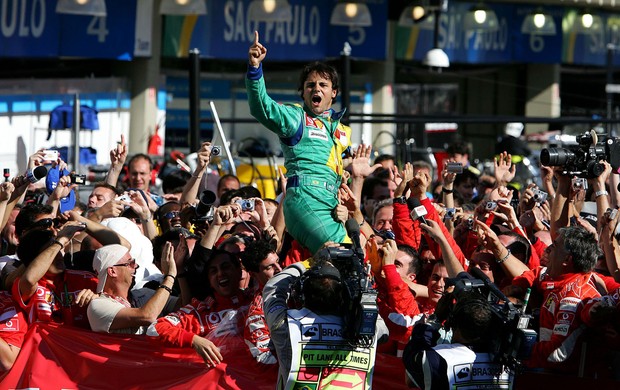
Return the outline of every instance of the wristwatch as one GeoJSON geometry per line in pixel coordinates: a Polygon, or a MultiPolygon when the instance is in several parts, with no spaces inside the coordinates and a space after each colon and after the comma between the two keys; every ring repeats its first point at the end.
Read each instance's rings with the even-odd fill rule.
{"type": "Polygon", "coordinates": [[[407,204],[407,200],[405,196],[399,196],[401,197],[397,197],[393,198],[393,203],[407,204]]]}

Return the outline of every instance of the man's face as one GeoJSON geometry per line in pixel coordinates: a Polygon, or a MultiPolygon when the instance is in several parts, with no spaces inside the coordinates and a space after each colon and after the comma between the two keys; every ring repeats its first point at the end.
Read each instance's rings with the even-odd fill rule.
{"type": "Polygon", "coordinates": [[[464,167],[469,165],[468,156],[468,154],[464,154],[456,153],[453,155],[449,157],[455,161],[453,162],[460,163],[464,166],[464,167]]]}
{"type": "Polygon", "coordinates": [[[432,271],[427,284],[429,299],[436,304],[444,293],[445,289],[445,281],[448,277],[448,273],[446,267],[440,264],[435,264],[432,271]]]}
{"type": "Polygon", "coordinates": [[[217,192],[218,199],[220,199],[222,195],[226,192],[230,190],[236,190],[240,188],[239,183],[238,181],[233,178],[228,178],[223,180],[219,185],[217,192]]]}
{"type": "Polygon", "coordinates": [[[210,285],[215,292],[221,296],[228,297],[237,293],[239,289],[239,284],[241,277],[241,268],[235,266],[229,256],[225,254],[221,254],[210,260],[208,271],[208,278],[210,285]]]}
{"type": "Polygon", "coordinates": [[[470,267],[476,267],[480,269],[484,274],[488,276],[492,283],[494,281],[493,270],[492,266],[495,261],[495,256],[489,251],[485,249],[474,252],[470,261],[470,267]]]}
{"type": "Polygon", "coordinates": [[[395,267],[401,278],[412,281],[415,281],[416,275],[409,272],[409,268],[412,261],[413,261],[412,257],[405,252],[400,250],[398,250],[394,263],[395,267]]]}
{"type": "Polygon", "coordinates": [[[474,192],[475,184],[473,180],[465,180],[455,187],[455,189],[462,197],[465,201],[469,201],[473,198],[474,192]]]}
{"type": "Polygon", "coordinates": [[[129,182],[131,188],[140,189],[146,192],[149,192],[149,186],[151,175],[151,171],[149,162],[145,159],[140,158],[133,161],[129,168],[129,182]]]}
{"type": "Polygon", "coordinates": [[[332,100],[337,96],[337,90],[333,89],[331,80],[313,71],[307,77],[304,83],[304,88],[302,94],[303,99],[305,104],[314,114],[319,115],[330,108],[332,104],[332,100]]]}
{"type": "Polygon", "coordinates": [[[258,282],[260,286],[264,286],[267,282],[270,279],[281,271],[282,269],[278,262],[278,257],[275,252],[271,252],[259,265],[259,273],[252,273],[258,282]]]}
{"type": "Polygon", "coordinates": [[[271,202],[264,202],[266,213],[267,213],[268,221],[271,221],[275,212],[277,208],[277,206],[271,202]]]}
{"type": "Polygon", "coordinates": [[[129,250],[113,267],[116,273],[117,277],[117,282],[129,286],[133,283],[136,271],[139,267],[135,260],[131,256],[129,250]]]}
{"type": "Polygon", "coordinates": [[[102,206],[106,203],[111,200],[115,198],[115,193],[111,190],[107,188],[103,187],[98,187],[93,190],[88,199],[88,203],[87,208],[97,208],[102,206]]]}
{"type": "Polygon", "coordinates": [[[172,228],[178,228],[182,227],[181,223],[180,212],[180,205],[176,203],[168,203],[163,205],[162,204],[159,214],[161,218],[160,219],[159,223],[163,232],[167,232],[172,228]]]}
{"type": "Polygon", "coordinates": [[[393,210],[393,206],[385,206],[378,210],[375,216],[373,223],[373,228],[377,230],[387,230],[391,231],[392,229],[393,210]]]}

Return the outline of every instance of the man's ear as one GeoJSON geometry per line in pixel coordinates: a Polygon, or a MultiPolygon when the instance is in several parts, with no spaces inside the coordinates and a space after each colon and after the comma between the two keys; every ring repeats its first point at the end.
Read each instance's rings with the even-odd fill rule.
{"type": "Polygon", "coordinates": [[[107,276],[110,277],[117,277],[118,275],[116,269],[116,267],[109,267],[107,270],[107,276]]]}
{"type": "Polygon", "coordinates": [[[416,275],[412,273],[412,274],[407,275],[407,279],[412,282],[415,283],[416,281],[416,275]]]}

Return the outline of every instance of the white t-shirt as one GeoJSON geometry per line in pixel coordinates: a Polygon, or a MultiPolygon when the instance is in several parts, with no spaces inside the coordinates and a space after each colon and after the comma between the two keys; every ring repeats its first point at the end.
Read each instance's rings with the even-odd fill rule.
{"type": "MultiPolygon", "coordinates": [[[[111,330],[109,329],[114,319],[120,310],[127,307],[141,307],[154,295],[155,291],[147,288],[136,290],[131,291],[132,304],[122,298],[110,296],[104,293],[90,302],[87,310],[87,314],[92,331],[100,332],[126,334],[136,334],[140,335],[145,334],[146,330],[144,326],[133,328],[126,328],[111,330]]],[[[173,311],[177,301],[178,297],[170,297],[167,302],[160,316],[173,311]]]]}

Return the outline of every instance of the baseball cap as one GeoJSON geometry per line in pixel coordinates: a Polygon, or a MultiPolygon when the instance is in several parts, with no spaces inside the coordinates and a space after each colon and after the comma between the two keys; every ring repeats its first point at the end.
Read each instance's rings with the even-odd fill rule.
{"type": "Polygon", "coordinates": [[[115,264],[124,256],[129,252],[129,249],[119,244],[110,244],[102,247],[96,250],[93,261],[93,269],[97,272],[98,278],[97,293],[102,292],[107,278],[107,269],[115,264]]]}

